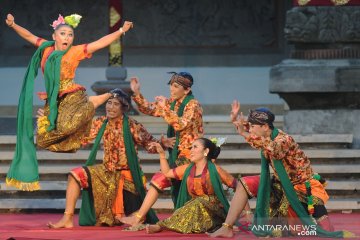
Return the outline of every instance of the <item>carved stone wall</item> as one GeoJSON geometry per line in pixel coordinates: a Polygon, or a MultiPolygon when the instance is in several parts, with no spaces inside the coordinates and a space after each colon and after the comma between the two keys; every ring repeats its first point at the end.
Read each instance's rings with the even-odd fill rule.
{"type": "Polygon", "coordinates": [[[185,0],[172,0],[168,1],[156,0],[124,0],[124,17],[128,19],[133,19],[136,29],[135,33],[130,35],[124,42],[128,47],[160,47],[211,48],[226,48],[247,51],[260,51],[263,49],[278,49],[278,35],[277,1],[265,0],[259,0],[255,1],[249,0],[199,0],[193,1],[185,0]]]}
{"type": "Polygon", "coordinates": [[[348,6],[344,6],[342,7],[297,7],[293,8],[287,12],[285,30],[285,37],[289,42],[298,43],[336,43],[351,43],[360,41],[360,7],[348,6]]]}
{"type": "Polygon", "coordinates": [[[43,0],[28,0],[24,1],[16,0],[3,0],[1,3],[0,22],[1,26],[0,37],[0,66],[8,65],[13,66],[20,66],[27,65],[30,57],[34,52],[34,47],[21,38],[11,29],[6,26],[5,21],[7,13],[13,13],[16,23],[24,27],[37,36],[50,40],[52,39],[53,28],[49,25],[61,14],[65,16],[73,13],[77,13],[83,16],[81,22],[75,31],[75,37],[74,44],[86,43],[97,39],[108,33],[108,5],[106,0],[74,0],[70,1],[60,0],[53,1],[43,0]]]}
{"type": "MultiPolygon", "coordinates": [[[[136,26],[123,38],[124,56],[124,64],[128,66],[182,66],[186,65],[197,66],[245,66],[267,66],[277,63],[284,58],[286,49],[283,38],[283,32],[285,12],[291,3],[284,1],[260,0],[195,0],[122,0],[124,19],[132,20],[136,26]]],[[[40,0],[2,0],[0,18],[3,24],[0,33],[0,66],[25,66],[35,49],[16,35],[11,29],[7,29],[4,23],[6,13],[10,12],[14,14],[16,22],[30,30],[35,34],[51,40],[52,29],[49,25],[60,13],[64,15],[75,13],[83,15],[82,21],[75,33],[75,43],[84,43],[95,40],[108,32],[108,0],[102,0],[58,0],[54,1],[40,0]]],[[[92,60],[81,65],[103,66],[107,64],[107,48],[95,54],[92,60]]]]}

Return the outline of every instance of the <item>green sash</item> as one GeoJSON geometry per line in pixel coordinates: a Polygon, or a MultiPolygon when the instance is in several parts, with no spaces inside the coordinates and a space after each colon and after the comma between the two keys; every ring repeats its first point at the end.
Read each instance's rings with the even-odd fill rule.
{"type": "MultiPolygon", "coordinates": [[[[13,186],[24,191],[40,190],[39,182],[38,165],[36,154],[36,149],[34,143],[34,131],[32,115],[34,81],[38,73],[44,49],[50,46],[54,45],[54,41],[48,41],[41,44],[32,57],[26,72],[23,82],[21,93],[19,98],[17,116],[17,142],[14,157],[7,175],[6,180],[7,185],[13,186]]],[[[53,100],[55,97],[55,106],[57,94],[56,88],[59,84],[59,78],[54,78],[53,74],[60,76],[60,66],[61,58],[67,51],[56,51],[47,59],[45,74],[45,83],[55,87],[48,86],[46,89],[48,94],[53,100]]]]}
{"type": "MultiPolygon", "coordinates": [[[[226,197],[223,189],[221,180],[216,168],[215,164],[208,160],[207,164],[211,182],[212,185],[216,196],[224,207],[225,214],[227,214],[229,209],[229,203],[226,197]]],[[[187,180],[189,176],[191,169],[196,166],[192,162],[186,169],[182,180],[178,198],[175,209],[181,208],[184,204],[190,200],[190,196],[188,192],[187,185],[187,180]]]]}
{"type": "MultiPolygon", "coordinates": [[[[91,226],[96,224],[96,217],[95,213],[94,202],[92,192],[92,187],[88,187],[90,188],[84,189],[82,191],[82,201],[80,210],[79,215],[79,225],[82,226],[91,226]]],[[[108,122],[108,119],[105,119],[98,133],[94,143],[90,154],[85,164],[85,166],[90,166],[94,165],[96,161],[96,157],[100,142],[105,131],[106,126],[108,122]]],[[[88,185],[91,186],[91,184],[88,185]]]]}
{"type": "MultiPolygon", "coordinates": [[[[176,166],[175,162],[178,156],[178,147],[180,140],[180,133],[177,131],[176,133],[175,131],[173,127],[174,126],[168,125],[167,136],[168,138],[175,137],[176,137],[176,140],[174,145],[173,148],[168,150],[169,154],[168,162],[171,168],[176,166]]],[[[187,95],[184,99],[180,105],[178,109],[177,114],[178,118],[183,116],[184,109],[190,100],[194,99],[194,95],[187,95]]],[[[179,184],[173,181],[173,183],[171,187],[171,192],[173,203],[176,204],[179,190],[179,184]]],[[[177,101],[173,101],[171,104],[170,109],[174,111],[175,107],[177,101]]]]}
{"type": "MultiPolygon", "coordinates": [[[[168,162],[171,167],[173,167],[175,166],[175,162],[178,156],[178,152],[179,138],[180,134],[179,132],[175,132],[174,128],[170,125],[168,125],[167,136],[168,138],[175,137],[176,137],[176,141],[173,148],[171,149],[169,149],[169,155],[168,162]]],[[[184,99],[180,105],[178,109],[177,114],[178,117],[182,117],[183,115],[184,109],[187,104],[190,100],[194,99],[194,96],[192,95],[187,95],[184,99]]],[[[176,101],[172,101],[170,109],[173,110],[174,110],[176,103],[176,101]]]]}
{"type": "MultiPolygon", "coordinates": [[[[124,114],[123,117],[123,135],[125,144],[126,154],[128,161],[128,165],[133,178],[134,183],[136,190],[139,194],[142,202],[144,200],[146,193],[143,184],[142,179],[143,173],[139,167],[139,163],[130,129],[129,121],[128,116],[124,114]]],[[[79,219],[79,225],[83,226],[92,225],[96,225],[96,219],[93,199],[92,197],[92,193],[88,192],[92,189],[84,189],[82,192],[82,205],[80,210],[79,219]]],[[[96,155],[100,141],[103,135],[106,126],[107,120],[105,120],[97,136],[89,157],[86,163],[86,166],[90,166],[95,163],[96,155]]],[[[146,217],[146,221],[150,223],[154,224],[159,221],[154,211],[151,208],[146,217]]]]}
{"type": "MultiPolygon", "coordinates": [[[[252,231],[256,236],[260,237],[271,236],[271,231],[262,230],[258,227],[255,226],[262,226],[270,224],[269,215],[270,191],[270,177],[269,164],[262,151],[261,152],[261,167],[260,182],[258,190],[256,207],[252,229],[252,231]]],[[[272,159],[276,171],[279,177],[279,179],[284,190],[286,197],[290,204],[304,225],[308,226],[316,224],[310,217],[300,202],[294,189],[294,188],[284,167],[281,160],[272,159]]],[[[316,230],[317,236],[341,238],[349,234],[345,231],[330,232],[323,229],[317,225],[316,230]]],[[[271,139],[274,140],[278,134],[278,129],[274,128],[271,135],[271,139]]]]}

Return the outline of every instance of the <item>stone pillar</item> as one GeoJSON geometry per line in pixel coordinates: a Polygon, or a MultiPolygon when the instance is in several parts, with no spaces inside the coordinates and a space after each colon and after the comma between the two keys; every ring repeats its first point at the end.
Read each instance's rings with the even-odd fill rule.
{"type": "Polygon", "coordinates": [[[360,1],[342,0],[328,0],[328,5],[321,1],[321,8],[316,0],[299,0],[294,2],[303,7],[296,6],[287,12],[285,31],[285,37],[294,47],[290,57],[272,68],[270,74],[270,92],[279,94],[289,106],[284,115],[285,130],[291,134],[338,133],[353,134],[354,138],[353,148],[360,148],[360,35],[360,1]],[[350,5],[338,7],[337,4],[350,5]]]}
{"type": "MultiPolygon", "coordinates": [[[[130,83],[126,81],[127,75],[127,71],[125,67],[123,67],[122,60],[123,60],[122,47],[122,37],[121,39],[112,43],[109,47],[109,65],[106,70],[106,78],[107,80],[95,82],[91,87],[93,91],[99,95],[110,91],[115,88],[120,88],[130,96],[132,93],[130,87],[130,83]]],[[[115,31],[118,31],[121,26],[122,10],[122,0],[109,0],[109,32],[111,33],[115,31]]],[[[129,114],[137,114],[139,113],[135,110],[130,101],[130,109],[129,114]]],[[[97,113],[100,114],[104,114],[105,111],[104,106],[98,108],[97,113]]]]}

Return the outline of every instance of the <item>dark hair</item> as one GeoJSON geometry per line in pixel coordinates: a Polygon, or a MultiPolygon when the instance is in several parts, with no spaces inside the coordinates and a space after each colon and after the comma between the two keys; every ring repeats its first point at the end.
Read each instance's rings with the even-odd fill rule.
{"type": "Polygon", "coordinates": [[[53,30],[55,31],[59,29],[60,27],[65,26],[69,27],[70,28],[74,31],[74,28],[72,26],[65,23],[64,23],[57,25],[55,29],[53,30]]]}
{"type": "Polygon", "coordinates": [[[208,148],[209,150],[209,154],[208,152],[207,158],[208,160],[217,159],[217,158],[221,151],[221,148],[219,147],[214,143],[210,140],[206,138],[199,138],[196,140],[200,140],[202,142],[205,149],[208,148]]]}
{"type": "Polygon", "coordinates": [[[273,123],[275,119],[275,116],[268,108],[262,107],[258,108],[254,109],[256,110],[250,110],[249,116],[248,117],[248,121],[252,124],[256,125],[260,125],[269,124],[267,125],[271,128],[269,129],[274,129],[274,127],[273,123]]]}
{"type": "MultiPolygon", "coordinates": [[[[194,81],[192,75],[190,73],[186,72],[178,72],[180,73],[173,72],[169,72],[167,73],[172,74],[172,76],[168,83],[169,86],[173,81],[175,81],[182,86],[185,90],[189,88],[193,85],[194,81]],[[186,80],[190,82],[185,83],[184,84],[182,80],[181,82],[181,78],[184,79],[188,79],[186,80]]],[[[191,91],[186,95],[192,95],[192,91],[191,91]]]]}
{"type": "Polygon", "coordinates": [[[113,95],[108,99],[112,99],[114,98],[118,99],[121,104],[122,110],[123,111],[125,112],[129,110],[130,108],[130,103],[131,99],[130,99],[129,95],[122,90],[118,88],[112,90],[109,92],[113,95]]]}

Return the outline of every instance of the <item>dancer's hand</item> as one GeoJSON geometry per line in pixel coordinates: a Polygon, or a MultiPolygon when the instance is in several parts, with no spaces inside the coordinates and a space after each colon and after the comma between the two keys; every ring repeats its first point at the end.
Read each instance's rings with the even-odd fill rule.
{"type": "Polygon", "coordinates": [[[155,97],[156,103],[157,101],[160,107],[165,108],[166,104],[166,97],[164,96],[157,96],[155,97]]]}
{"type": "Polygon", "coordinates": [[[36,116],[37,118],[45,116],[44,115],[44,109],[43,108],[39,108],[37,111],[37,115],[36,116]]]}
{"type": "Polygon", "coordinates": [[[8,14],[7,16],[6,23],[8,26],[8,27],[12,27],[14,23],[15,23],[14,18],[12,14],[8,14]]]}
{"type": "Polygon", "coordinates": [[[123,25],[120,29],[121,32],[121,29],[123,33],[125,33],[131,28],[133,28],[133,22],[127,21],[125,21],[123,25]]]}
{"type": "Polygon", "coordinates": [[[138,78],[136,77],[131,77],[130,80],[130,85],[131,89],[134,93],[135,95],[139,95],[140,93],[140,83],[138,78]]]}
{"type": "Polygon", "coordinates": [[[230,116],[231,122],[235,122],[238,118],[239,113],[240,109],[240,102],[236,100],[235,99],[231,105],[232,109],[231,110],[230,116]]]}
{"type": "Polygon", "coordinates": [[[165,156],[165,152],[160,143],[156,142],[150,142],[149,145],[150,148],[155,147],[160,156],[165,156]]]}
{"type": "Polygon", "coordinates": [[[240,114],[240,118],[236,119],[233,123],[235,125],[236,129],[240,135],[244,136],[244,138],[248,130],[248,123],[244,118],[242,111],[240,114]]]}
{"type": "Polygon", "coordinates": [[[169,138],[165,137],[164,137],[163,133],[161,136],[161,140],[160,140],[163,146],[167,148],[173,148],[173,147],[175,144],[176,138],[174,137],[169,138]]]}

